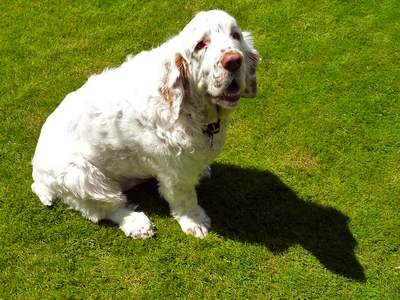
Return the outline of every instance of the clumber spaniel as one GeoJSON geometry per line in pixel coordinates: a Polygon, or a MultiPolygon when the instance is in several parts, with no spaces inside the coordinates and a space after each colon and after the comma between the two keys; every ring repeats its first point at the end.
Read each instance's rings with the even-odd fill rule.
{"type": "Polygon", "coordinates": [[[234,18],[222,11],[199,12],[179,34],[155,49],[130,56],[121,66],[90,77],[82,87],[66,96],[60,105],[48,118],[43,126],[32,162],[34,182],[31,187],[44,205],[51,206],[54,200],[59,199],[93,222],[107,219],[117,223],[126,235],[135,238],[146,238],[154,235],[154,226],[143,212],[138,212],[128,205],[124,191],[143,179],[156,178],[159,183],[159,191],[169,204],[172,216],[177,220],[184,232],[201,238],[207,235],[211,222],[205,211],[198,205],[195,187],[224,144],[228,115],[238,104],[241,97],[254,97],[256,93],[256,66],[259,60],[250,33],[241,31],[234,18]]]}

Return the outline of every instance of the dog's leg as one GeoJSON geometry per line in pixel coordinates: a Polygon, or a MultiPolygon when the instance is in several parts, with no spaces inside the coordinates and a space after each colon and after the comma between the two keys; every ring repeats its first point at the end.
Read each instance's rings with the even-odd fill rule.
{"type": "Polygon", "coordinates": [[[172,216],[177,220],[184,232],[199,238],[202,238],[206,236],[211,226],[211,221],[203,209],[198,205],[196,192],[195,190],[195,186],[182,183],[172,183],[167,180],[165,181],[160,180],[160,184],[159,188],[160,192],[169,204],[172,216]]]}
{"type": "Polygon", "coordinates": [[[154,235],[155,231],[154,226],[146,215],[142,212],[136,212],[126,207],[121,207],[106,218],[118,224],[120,228],[125,234],[125,235],[136,239],[145,239],[150,237],[154,235]]]}
{"type": "Polygon", "coordinates": [[[116,222],[127,236],[135,238],[148,238],[154,234],[154,227],[148,218],[143,213],[135,212],[126,206],[127,200],[121,189],[120,184],[107,176],[97,167],[81,157],[76,157],[65,169],[59,181],[62,186],[60,189],[64,191],[61,197],[62,201],[69,205],[73,209],[80,211],[83,216],[94,222],[106,219],[116,222]]]}

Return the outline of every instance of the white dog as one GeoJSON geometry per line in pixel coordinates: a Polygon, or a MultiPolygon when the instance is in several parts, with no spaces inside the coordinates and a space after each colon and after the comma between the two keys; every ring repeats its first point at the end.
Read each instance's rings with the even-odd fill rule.
{"type": "Polygon", "coordinates": [[[195,188],[202,174],[221,150],[224,142],[228,115],[238,104],[241,96],[254,97],[256,93],[256,66],[259,60],[250,34],[241,31],[233,18],[223,11],[215,10],[199,13],[180,33],[156,49],[142,52],[135,56],[128,56],[127,61],[117,68],[106,70],[99,75],[94,75],[79,89],[67,95],[60,105],[48,118],[43,126],[33,160],[33,180],[32,189],[46,206],[50,206],[58,198],[93,222],[107,219],[117,223],[126,235],[135,238],[148,238],[154,234],[154,226],[144,213],[135,211],[127,205],[127,199],[123,192],[142,179],[155,178],[159,181],[159,191],[169,204],[172,215],[179,223],[184,232],[201,238],[207,235],[211,220],[198,204],[195,188]]]}

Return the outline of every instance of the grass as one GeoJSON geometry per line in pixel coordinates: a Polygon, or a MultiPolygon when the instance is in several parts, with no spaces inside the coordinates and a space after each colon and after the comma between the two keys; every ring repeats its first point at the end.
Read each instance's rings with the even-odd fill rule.
{"type": "Polygon", "coordinates": [[[0,299],[101,298],[148,298],[309,299],[313,298],[360,299],[400,299],[400,102],[400,3],[396,1],[219,1],[133,1],[14,1],[0,4],[0,299]],[[154,47],[180,30],[198,10],[223,8],[236,17],[241,27],[252,32],[263,60],[258,70],[259,94],[255,100],[245,100],[233,115],[226,147],[213,167],[213,179],[204,181],[198,188],[200,201],[213,219],[213,232],[202,241],[184,235],[168,214],[167,205],[158,197],[154,183],[145,184],[129,194],[150,216],[158,228],[157,237],[144,241],[128,240],[118,228],[109,224],[94,225],[60,204],[51,210],[45,209],[31,192],[30,162],[42,124],[67,93],[81,86],[90,74],[121,63],[127,54],[154,47]]]}

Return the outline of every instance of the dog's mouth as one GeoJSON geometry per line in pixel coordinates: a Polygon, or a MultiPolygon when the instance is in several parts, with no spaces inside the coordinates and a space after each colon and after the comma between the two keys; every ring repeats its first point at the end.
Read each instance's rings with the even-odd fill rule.
{"type": "Polygon", "coordinates": [[[224,90],[222,94],[215,96],[210,95],[212,99],[218,103],[219,102],[223,102],[224,106],[230,106],[228,107],[234,106],[237,104],[240,99],[241,94],[240,90],[240,86],[237,81],[234,78],[225,90],[224,90]]]}
{"type": "Polygon", "coordinates": [[[221,97],[222,99],[227,101],[230,102],[237,102],[240,98],[240,87],[236,80],[232,80],[232,81],[225,91],[224,92],[221,97]]]}

